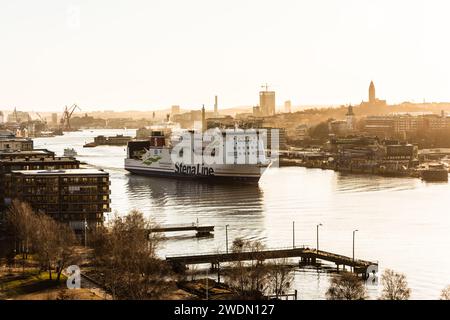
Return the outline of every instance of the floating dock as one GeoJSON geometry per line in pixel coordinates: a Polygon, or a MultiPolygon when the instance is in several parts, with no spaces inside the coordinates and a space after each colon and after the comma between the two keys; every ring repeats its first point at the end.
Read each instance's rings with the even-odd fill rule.
{"type": "Polygon", "coordinates": [[[210,225],[200,225],[192,223],[192,224],[167,225],[156,227],[158,228],[149,229],[149,232],[158,233],[175,232],[190,231],[194,231],[196,232],[196,236],[199,237],[210,236],[213,231],[214,233],[214,226],[210,225]]]}

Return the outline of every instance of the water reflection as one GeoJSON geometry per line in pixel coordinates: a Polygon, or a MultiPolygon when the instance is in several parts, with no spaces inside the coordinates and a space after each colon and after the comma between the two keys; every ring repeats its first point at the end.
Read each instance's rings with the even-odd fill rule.
{"type": "Polygon", "coordinates": [[[400,177],[391,177],[375,176],[362,174],[340,173],[336,173],[335,191],[340,192],[348,192],[352,193],[357,192],[391,191],[412,190],[422,183],[420,179],[416,179],[400,177]]]}
{"type": "Polygon", "coordinates": [[[201,212],[216,213],[220,216],[233,215],[237,214],[256,215],[263,213],[262,203],[263,199],[263,191],[256,185],[241,185],[215,184],[205,183],[193,180],[182,180],[140,176],[128,174],[128,179],[126,185],[126,192],[132,201],[152,199],[153,205],[160,206],[174,210],[184,210],[188,209],[201,212]]]}

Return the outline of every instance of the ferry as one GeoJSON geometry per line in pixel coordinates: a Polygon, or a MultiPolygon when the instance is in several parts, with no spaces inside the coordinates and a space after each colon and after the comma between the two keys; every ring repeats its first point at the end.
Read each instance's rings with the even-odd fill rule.
{"type": "Polygon", "coordinates": [[[270,162],[266,157],[263,141],[255,134],[248,134],[244,131],[232,133],[234,142],[226,144],[226,133],[219,132],[223,139],[214,140],[191,130],[187,130],[181,133],[171,134],[170,142],[162,131],[152,131],[148,139],[134,140],[127,143],[127,157],[125,161],[125,169],[133,174],[152,176],[185,179],[193,179],[206,180],[210,182],[234,182],[257,183],[264,172],[269,167],[270,162]],[[205,161],[206,156],[213,158],[220,161],[205,161]]]}

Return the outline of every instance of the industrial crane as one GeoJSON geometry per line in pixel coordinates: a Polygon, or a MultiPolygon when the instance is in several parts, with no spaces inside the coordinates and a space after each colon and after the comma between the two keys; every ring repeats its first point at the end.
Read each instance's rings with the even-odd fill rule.
{"type": "Polygon", "coordinates": [[[47,120],[42,117],[37,111],[36,114],[39,118],[42,123],[47,124],[47,120]]]}
{"type": "Polygon", "coordinates": [[[74,104],[70,107],[65,106],[65,111],[64,109],[63,115],[61,119],[61,125],[63,130],[66,131],[71,131],[70,120],[75,110],[78,109],[81,111],[81,107],[80,109],[76,104],[74,104]]]}

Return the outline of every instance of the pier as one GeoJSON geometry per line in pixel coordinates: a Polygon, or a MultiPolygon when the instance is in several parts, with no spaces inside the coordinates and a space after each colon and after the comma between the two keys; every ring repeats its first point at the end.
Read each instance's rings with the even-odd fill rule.
{"type": "Polygon", "coordinates": [[[214,233],[214,226],[210,225],[200,225],[193,223],[191,224],[179,224],[159,226],[159,227],[147,230],[150,232],[157,233],[175,232],[190,231],[195,231],[197,237],[201,237],[210,236],[213,231],[214,233]]]}
{"type": "Polygon", "coordinates": [[[318,259],[336,264],[336,268],[339,272],[341,266],[344,271],[346,266],[352,268],[353,272],[362,276],[367,276],[367,270],[369,266],[378,265],[378,262],[357,259],[329,252],[314,249],[303,246],[303,247],[275,249],[269,249],[256,252],[241,252],[219,253],[211,253],[192,255],[181,255],[167,256],[166,261],[178,268],[188,265],[199,264],[211,264],[213,270],[220,269],[220,263],[238,261],[260,260],[258,261],[283,258],[300,258],[299,265],[315,265],[318,259]]]}

